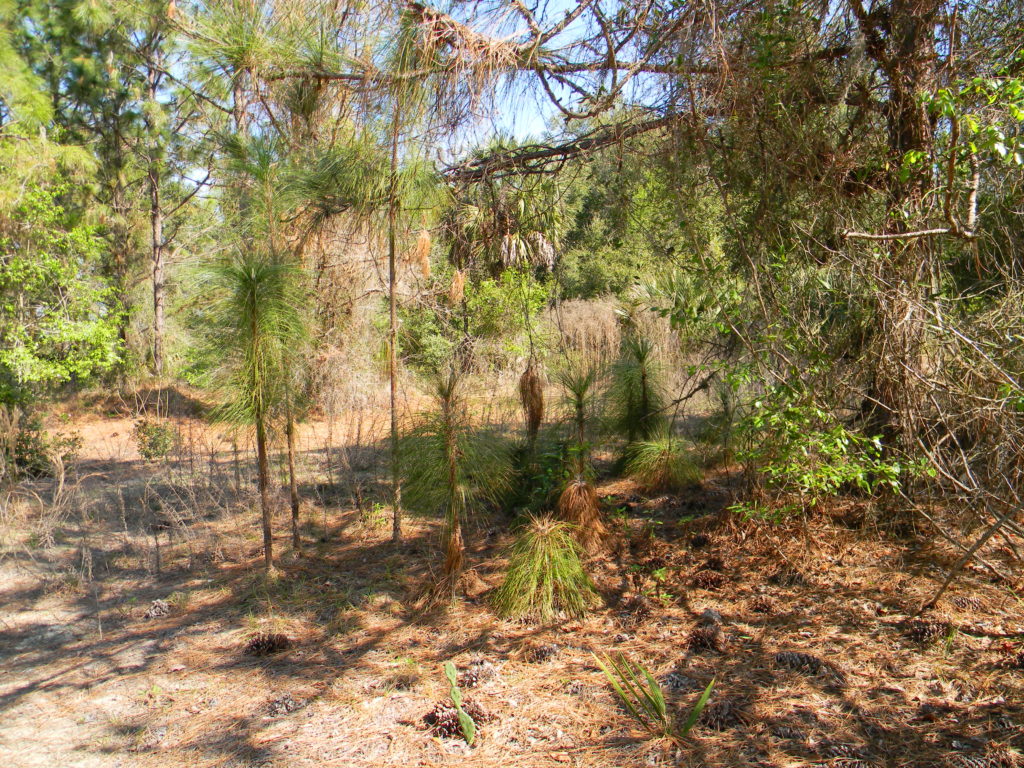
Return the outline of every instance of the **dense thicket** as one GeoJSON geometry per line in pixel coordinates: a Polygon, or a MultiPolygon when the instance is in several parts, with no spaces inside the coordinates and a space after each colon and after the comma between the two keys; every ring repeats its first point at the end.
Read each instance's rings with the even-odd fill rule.
{"type": "MultiPolygon", "coordinates": [[[[347,3],[324,2],[64,0],[9,2],[0,7],[0,402],[24,401],[60,384],[149,375],[200,381],[218,357],[245,355],[227,338],[212,356],[197,340],[212,298],[194,268],[243,252],[298,270],[314,345],[281,379],[288,435],[304,398],[323,398],[323,384],[342,361],[353,371],[367,335],[376,336],[390,385],[394,536],[400,531],[398,377],[560,366],[581,353],[612,377],[605,427],[629,443],[626,462],[655,489],[696,480],[690,450],[724,462],[739,458],[769,495],[742,505],[747,513],[806,509],[837,493],[858,493],[893,509],[926,511],[934,498],[971,512],[992,534],[1018,510],[1024,441],[1020,258],[1024,5],[997,0],[951,3],[937,0],[735,3],[585,0],[556,13],[537,3],[347,3]],[[467,139],[481,114],[515,110],[522,92],[543,98],[557,116],[545,137],[497,138],[471,150],[467,139]],[[621,351],[579,344],[579,303],[595,306],[611,297],[620,303],[621,351]],[[687,406],[698,392],[710,393],[717,412],[682,435],[687,406]],[[670,360],[672,379],[655,385],[652,372],[670,360]],[[672,333],[656,339],[656,318],[668,321],[672,333]]],[[[455,474],[421,499],[442,494],[455,549],[469,481],[455,477],[463,457],[450,445],[437,461],[455,474]]],[[[585,482],[578,456],[588,454],[581,426],[575,444],[574,482],[585,482]]],[[[442,447],[454,424],[442,419],[432,435],[442,447]]],[[[526,470],[537,471],[544,457],[531,451],[526,470]]]]}

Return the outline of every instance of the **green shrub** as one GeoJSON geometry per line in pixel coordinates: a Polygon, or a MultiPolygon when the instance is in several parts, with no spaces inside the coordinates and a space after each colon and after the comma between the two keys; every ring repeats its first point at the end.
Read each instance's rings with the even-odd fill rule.
{"type": "Polygon", "coordinates": [[[147,462],[166,458],[180,446],[181,440],[180,433],[173,424],[146,418],[136,421],[133,430],[133,437],[140,454],[147,462]]]}
{"type": "Polygon", "coordinates": [[[582,565],[579,548],[570,525],[544,517],[537,517],[525,528],[511,549],[509,566],[506,578],[493,597],[492,605],[500,617],[548,621],[560,614],[573,617],[581,617],[597,599],[593,586],[582,565]]]}
{"type": "Polygon", "coordinates": [[[779,388],[753,403],[753,407],[738,426],[747,446],[737,454],[739,459],[752,465],[770,488],[799,497],[803,507],[815,506],[825,498],[844,491],[855,490],[871,494],[884,487],[898,490],[905,476],[918,475],[926,471],[923,462],[905,463],[885,451],[880,437],[865,435],[842,424],[830,413],[809,402],[790,389],[779,388]]]}
{"type": "Polygon", "coordinates": [[[0,406],[0,479],[18,480],[24,478],[35,478],[53,475],[55,460],[65,463],[73,459],[81,449],[82,439],[79,434],[47,434],[43,428],[41,419],[37,416],[28,416],[18,408],[0,406]]]}

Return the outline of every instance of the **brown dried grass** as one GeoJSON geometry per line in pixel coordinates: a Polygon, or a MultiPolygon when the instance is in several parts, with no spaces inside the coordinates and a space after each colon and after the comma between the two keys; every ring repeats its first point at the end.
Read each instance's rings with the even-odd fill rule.
{"type": "Polygon", "coordinates": [[[519,380],[519,393],[525,419],[528,437],[531,444],[535,441],[544,415],[544,397],[543,384],[539,372],[539,366],[536,361],[531,360],[519,380]]]}
{"type": "Polygon", "coordinates": [[[584,479],[578,478],[569,483],[561,493],[557,502],[557,510],[560,517],[574,526],[577,539],[585,551],[593,553],[599,550],[608,532],[601,518],[600,505],[595,487],[584,479]]]}
{"type": "Polygon", "coordinates": [[[406,261],[410,264],[418,268],[423,279],[429,279],[431,272],[430,256],[432,245],[432,239],[429,230],[424,228],[419,231],[416,241],[406,254],[406,261]]]}
{"type": "Polygon", "coordinates": [[[465,273],[461,270],[456,270],[453,275],[448,294],[449,302],[453,305],[460,304],[463,300],[465,293],[465,273]]]}

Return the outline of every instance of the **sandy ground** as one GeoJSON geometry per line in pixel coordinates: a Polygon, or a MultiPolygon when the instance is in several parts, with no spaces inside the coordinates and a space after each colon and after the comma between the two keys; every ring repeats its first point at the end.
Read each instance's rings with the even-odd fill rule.
{"type": "MultiPolygon", "coordinates": [[[[290,553],[285,512],[276,520],[281,577],[269,584],[258,575],[260,550],[249,484],[235,495],[203,490],[202,482],[231,482],[230,451],[222,451],[220,467],[182,458],[171,464],[146,464],[131,453],[131,419],[111,418],[88,423],[78,482],[79,506],[57,522],[52,542],[39,542],[33,507],[9,524],[0,572],[0,765],[15,768],[94,766],[269,768],[317,766],[693,766],[963,768],[1024,765],[1024,661],[1019,658],[1024,620],[1019,583],[994,583],[985,570],[969,570],[932,615],[913,618],[954,556],[947,550],[882,530],[853,506],[813,521],[777,526],[744,523],[722,512],[728,494],[713,479],[688,494],[647,499],[624,480],[600,488],[614,536],[606,553],[588,564],[604,604],[585,619],[540,626],[498,621],[487,608],[487,594],[502,578],[508,521],[487,519],[471,529],[466,596],[447,612],[415,611],[416,598],[437,568],[437,521],[410,520],[402,547],[389,545],[387,520],[371,502],[381,497],[372,453],[352,458],[367,501],[362,511],[325,479],[343,474],[321,447],[327,425],[310,424],[303,433],[304,552],[290,553]],[[595,663],[595,656],[621,652],[647,665],[662,683],[672,712],[682,718],[709,680],[717,681],[709,708],[686,744],[676,747],[646,734],[624,712],[595,663]],[[475,747],[432,733],[423,719],[447,695],[441,665],[451,659],[464,674],[465,693],[489,714],[475,747]],[[274,656],[249,656],[246,644],[258,632],[284,633],[292,647],[274,656]],[[185,495],[200,507],[167,530],[148,527],[185,495]],[[719,624],[712,639],[704,632],[710,614],[719,624]]],[[[985,555],[1020,573],[1009,552],[993,547],[985,555]]],[[[31,489],[45,498],[42,481],[31,489]]]]}

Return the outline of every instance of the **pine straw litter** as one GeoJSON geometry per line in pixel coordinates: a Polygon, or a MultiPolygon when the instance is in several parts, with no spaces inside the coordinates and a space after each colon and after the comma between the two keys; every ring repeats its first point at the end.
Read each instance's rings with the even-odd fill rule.
{"type": "MultiPolygon", "coordinates": [[[[813,541],[797,526],[770,527],[706,517],[677,523],[668,508],[654,538],[645,535],[647,517],[619,524],[619,546],[589,564],[608,605],[584,619],[545,627],[497,621],[486,607],[486,593],[443,612],[417,616],[406,600],[430,570],[432,544],[389,557],[367,557],[370,548],[383,550],[387,532],[334,542],[313,560],[283,561],[280,581],[265,590],[252,577],[253,563],[222,564],[208,577],[191,580],[188,606],[167,616],[108,621],[101,647],[123,648],[158,637],[158,652],[137,667],[100,667],[99,639],[84,635],[45,671],[46,706],[92,707],[106,718],[102,736],[75,748],[96,757],[130,754],[131,766],[212,768],[330,766],[763,766],[899,766],[1024,766],[1024,670],[1016,663],[1024,615],[1013,591],[970,572],[928,617],[913,616],[935,588],[935,565],[948,565],[954,552],[915,549],[881,534],[854,531],[823,517],[812,522],[813,541]],[[717,679],[713,699],[683,748],[649,738],[624,714],[593,656],[621,651],[647,666],[661,682],[674,712],[684,716],[708,681],[717,679]],[[440,665],[451,659],[461,672],[478,669],[466,694],[494,719],[481,724],[476,745],[433,735],[423,718],[448,696],[440,665]],[[263,657],[244,653],[255,631],[287,635],[289,645],[263,657]],[[641,576],[624,589],[624,572],[654,558],[666,576],[655,588],[641,576]],[[645,608],[623,626],[623,607],[641,590],[645,608]],[[698,573],[723,575],[715,588],[693,586],[698,573]],[[913,632],[913,621],[937,621],[945,631],[913,632]],[[59,693],[71,687],[86,694],[62,705],[59,693]],[[104,709],[115,693],[121,704],[104,709]],[[717,557],[721,571],[706,568],[717,557]]],[[[486,587],[498,585],[505,536],[470,555],[486,587]]],[[[433,542],[430,523],[409,524],[409,537],[433,542]]]]}

